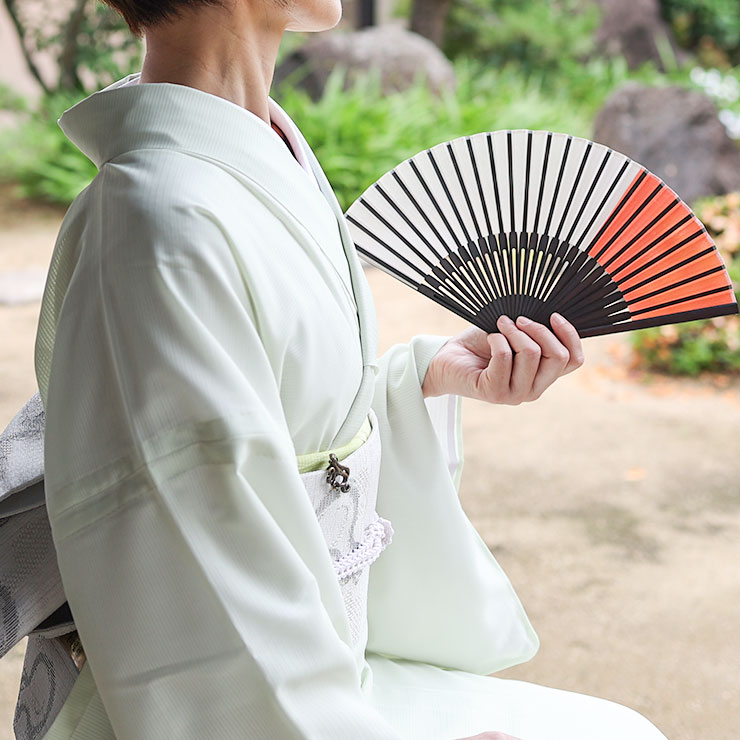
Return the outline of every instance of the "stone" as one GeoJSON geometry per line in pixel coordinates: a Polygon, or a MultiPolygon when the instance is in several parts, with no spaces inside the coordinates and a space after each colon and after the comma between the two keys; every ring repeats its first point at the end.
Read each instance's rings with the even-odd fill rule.
{"type": "Polygon", "coordinates": [[[661,17],[659,0],[595,0],[602,13],[602,20],[596,35],[596,41],[599,53],[608,56],[623,55],[631,69],[650,61],[656,62],[659,67],[663,66],[658,47],[659,43],[667,39],[674,55],[681,58],[682,54],[678,49],[669,27],[661,17]]]}
{"type": "Polygon", "coordinates": [[[718,111],[713,102],[702,93],[675,86],[662,88],[647,87],[634,83],[629,83],[612,94],[598,114],[594,126],[594,139],[628,156],[662,179],[688,204],[700,197],[723,194],[740,189],[740,152],[718,117],[718,111]]]}
{"type": "Polygon", "coordinates": [[[302,88],[315,100],[320,99],[330,74],[334,68],[341,65],[347,69],[344,87],[349,87],[358,76],[370,69],[379,69],[383,93],[390,93],[411,87],[417,74],[424,73],[431,90],[435,92],[454,89],[456,82],[453,68],[450,62],[431,41],[394,24],[388,24],[350,32],[330,32],[319,34],[285,58],[276,69],[273,83],[279,86],[284,81],[302,88]]]}

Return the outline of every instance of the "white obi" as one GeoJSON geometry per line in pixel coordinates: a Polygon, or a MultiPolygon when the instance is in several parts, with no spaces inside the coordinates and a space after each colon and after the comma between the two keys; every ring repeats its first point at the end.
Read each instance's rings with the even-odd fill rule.
{"type": "Polygon", "coordinates": [[[380,469],[381,445],[377,418],[371,410],[372,429],[367,441],[338,463],[349,470],[347,478],[340,476],[333,487],[325,469],[301,474],[301,478],[311,501],[328,548],[340,586],[351,631],[352,646],[359,665],[363,659],[368,637],[367,604],[369,568],[391,541],[393,532],[390,522],[378,516],[375,510],[380,469]]]}

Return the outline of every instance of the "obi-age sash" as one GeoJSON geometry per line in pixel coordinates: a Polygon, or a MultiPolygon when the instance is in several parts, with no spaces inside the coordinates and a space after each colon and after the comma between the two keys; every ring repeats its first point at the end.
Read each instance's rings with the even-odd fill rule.
{"type": "MultiPolygon", "coordinates": [[[[32,740],[46,736],[68,737],[69,726],[78,727],[95,692],[81,643],[65,597],[45,505],[43,482],[43,444],[45,415],[38,392],[23,407],[0,436],[0,605],[2,612],[0,658],[28,634],[28,641],[14,722],[16,740],[32,740]],[[63,707],[68,698],[75,700],[63,707]]],[[[346,610],[357,668],[361,671],[368,637],[367,603],[370,566],[392,541],[392,526],[376,512],[381,447],[377,418],[372,410],[355,438],[337,449],[298,456],[297,465],[327,545],[346,610]]],[[[96,722],[107,723],[107,718],[100,712],[96,722]]],[[[95,722],[88,716],[87,721],[93,732],[95,722]]]]}

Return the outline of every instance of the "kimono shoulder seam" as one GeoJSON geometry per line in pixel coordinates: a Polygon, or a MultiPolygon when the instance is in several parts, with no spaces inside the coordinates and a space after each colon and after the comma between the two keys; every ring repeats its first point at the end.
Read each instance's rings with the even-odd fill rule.
{"type": "MultiPolygon", "coordinates": [[[[276,215],[265,203],[266,199],[284,212],[291,220],[300,225],[305,235],[321,248],[312,231],[302,218],[269,188],[263,184],[248,172],[229,163],[193,150],[174,147],[142,147],[121,153],[101,164],[99,175],[106,164],[118,164],[121,159],[137,152],[167,152],[180,155],[201,161],[213,165],[217,170],[228,173],[232,178],[235,172],[250,183],[248,189],[257,201],[266,208],[266,212],[277,219],[276,215]]],[[[239,183],[244,187],[245,183],[239,183]]]]}
{"type": "MultiPolygon", "coordinates": [[[[237,172],[245,177],[255,189],[270,193],[247,173],[222,160],[206,156],[199,152],[182,148],[161,146],[163,147],[144,147],[126,150],[101,163],[95,180],[100,179],[101,186],[105,175],[105,171],[107,164],[115,167],[127,164],[126,160],[134,155],[144,152],[149,153],[154,152],[179,156],[197,160],[214,166],[216,172],[225,173],[233,178],[233,172],[237,172]]],[[[158,189],[159,183],[156,177],[158,173],[157,169],[152,169],[154,177],[148,178],[146,187],[158,189]]],[[[180,204],[177,200],[177,195],[182,193],[182,186],[174,188],[169,188],[167,192],[175,194],[173,205],[180,204]]],[[[206,205],[194,199],[187,201],[188,205],[195,207],[206,205]]],[[[257,194],[250,188],[244,188],[242,183],[243,189],[247,189],[257,201],[261,202],[257,194]]],[[[147,169],[148,164],[144,166],[136,164],[143,169],[147,169]]],[[[84,193],[92,184],[91,183],[80,194],[84,193]]],[[[197,189],[203,189],[200,184],[197,189]]]]}
{"type": "Polygon", "coordinates": [[[113,165],[120,164],[122,159],[141,152],[158,152],[174,154],[198,160],[212,165],[218,170],[230,173],[236,172],[248,180],[256,189],[269,195],[271,199],[280,202],[271,192],[257,181],[254,177],[244,170],[236,167],[234,165],[217,158],[209,156],[194,150],[175,147],[155,147],[149,146],[132,149],[118,154],[102,163],[99,169],[99,174],[108,163],[113,165]]]}
{"type": "Polygon", "coordinates": [[[186,422],[158,433],[140,442],[137,446],[80,478],[65,483],[53,495],[63,499],[66,493],[78,499],[82,490],[88,491],[91,495],[71,503],[54,512],[55,529],[62,526],[65,531],[54,535],[61,537],[70,536],[137,501],[143,494],[178,475],[203,465],[234,464],[236,459],[231,442],[248,440],[264,440],[259,446],[259,456],[281,460],[297,469],[294,456],[286,456],[282,451],[294,449],[289,437],[275,444],[275,437],[280,434],[280,429],[250,428],[246,421],[256,416],[252,410],[228,415],[201,422],[186,422]],[[91,521],[87,513],[82,519],[85,525],[73,526],[83,511],[88,512],[92,505],[102,509],[91,521]],[[196,464],[185,464],[189,451],[201,447],[196,464]],[[134,484],[125,486],[125,491],[119,490],[122,483],[134,484]]]}

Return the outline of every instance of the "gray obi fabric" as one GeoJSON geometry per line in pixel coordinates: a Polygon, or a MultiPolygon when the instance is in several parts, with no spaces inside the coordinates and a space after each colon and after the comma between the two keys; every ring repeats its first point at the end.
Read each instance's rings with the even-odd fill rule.
{"type": "MultiPolygon", "coordinates": [[[[45,504],[43,479],[45,414],[38,392],[29,399],[0,436],[0,606],[1,612],[0,659],[27,635],[27,645],[14,721],[15,740],[33,740],[43,737],[59,713],[84,664],[85,657],[63,589],[45,504]]],[[[329,550],[345,604],[356,661],[361,665],[367,641],[367,597],[370,566],[390,542],[393,533],[390,523],[375,512],[380,466],[380,438],[377,419],[371,410],[372,431],[366,442],[340,462],[335,457],[329,468],[301,474],[329,550]]]]}
{"type": "Polygon", "coordinates": [[[27,740],[42,737],[60,710],[80,671],[70,648],[76,635],[74,622],[65,597],[45,505],[43,477],[45,412],[38,391],[30,398],[0,435],[0,608],[2,615],[2,631],[0,635],[0,659],[27,635],[28,639],[14,723],[16,738],[27,740]]]}

